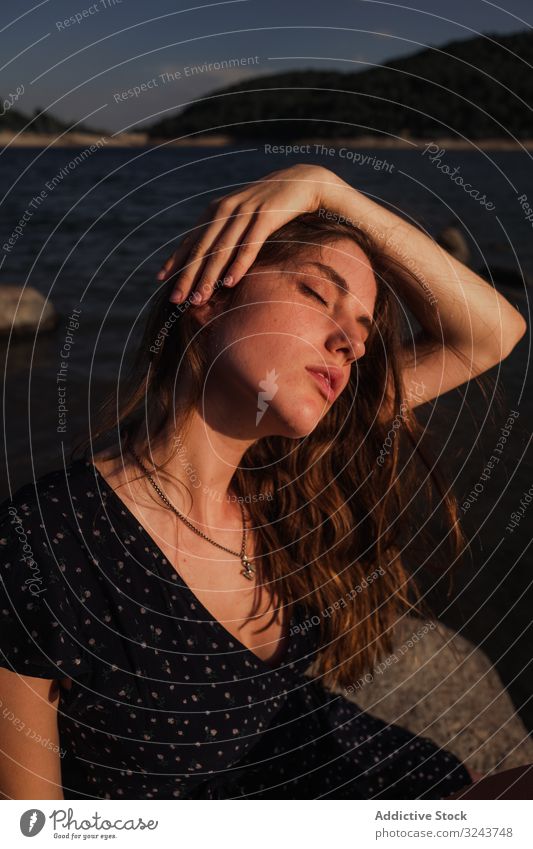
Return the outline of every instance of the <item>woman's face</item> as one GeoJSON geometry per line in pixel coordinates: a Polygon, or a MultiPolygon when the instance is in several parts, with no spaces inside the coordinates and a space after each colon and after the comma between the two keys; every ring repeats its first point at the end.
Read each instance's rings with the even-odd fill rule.
{"type": "Polygon", "coordinates": [[[368,259],[361,249],[351,240],[343,238],[329,244],[299,250],[294,259],[274,267],[254,267],[237,286],[242,287],[237,304],[231,310],[221,304],[206,304],[194,309],[202,324],[209,323],[213,357],[205,388],[204,401],[208,399],[211,412],[218,410],[225,420],[239,421],[239,434],[248,438],[280,435],[296,438],[311,433],[348,384],[352,364],[364,355],[377,295],[376,281],[368,259]]]}

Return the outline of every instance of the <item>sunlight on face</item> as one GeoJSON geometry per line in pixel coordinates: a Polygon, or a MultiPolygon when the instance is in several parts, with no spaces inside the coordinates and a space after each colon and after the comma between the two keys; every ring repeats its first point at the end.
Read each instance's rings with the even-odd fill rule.
{"type": "Polygon", "coordinates": [[[347,239],[338,239],[333,243],[297,251],[293,260],[275,268],[255,266],[238,285],[242,287],[238,306],[214,318],[213,334],[216,354],[206,390],[240,417],[258,437],[277,434],[296,438],[311,432],[348,384],[352,363],[363,356],[376,302],[377,288],[375,277],[367,257],[355,243],[347,239]],[[319,373],[325,370],[326,381],[319,373]]]}

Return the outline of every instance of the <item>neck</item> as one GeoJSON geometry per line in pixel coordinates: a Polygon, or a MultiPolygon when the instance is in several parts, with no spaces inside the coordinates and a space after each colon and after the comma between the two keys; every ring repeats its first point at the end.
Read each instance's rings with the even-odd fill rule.
{"type": "Polygon", "coordinates": [[[237,496],[243,496],[248,493],[235,493],[231,486],[232,479],[246,451],[254,441],[241,438],[212,426],[195,410],[186,429],[180,432],[170,427],[156,445],[150,443],[149,453],[140,458],[150,473],[153,467],[166,461],[164,469],[156,471],[152,476],[159,484],[171,502],[203,531],[203,527],[226,526],[230,518],[241,517],[240,506],[236,504],[237,496]]]}

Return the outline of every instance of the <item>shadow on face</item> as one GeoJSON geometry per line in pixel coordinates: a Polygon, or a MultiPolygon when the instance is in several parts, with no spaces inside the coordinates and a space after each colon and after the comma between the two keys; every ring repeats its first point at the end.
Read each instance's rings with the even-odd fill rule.
{"type": "Polygon", "coordinates": [[[212,411],[216,410],[227,419],[238,417],[242,430],[258,438],[267,435],[282,435],[296,438],[311,432],[348,384],[352,364],[363,356],[376,304],[377,284],[370,262],[359,246],[348,239],[338,239],[334,243],[313,246],[295,251],[294,257],[276,266],[255,264],[235,288],[230,299],[210,302],[197,308],[195,315],[209,330],[211,365],[205,387],[212,411]],[[326,391],[311,369],[335,369],[337,383],[333,397],[326,391]]]}

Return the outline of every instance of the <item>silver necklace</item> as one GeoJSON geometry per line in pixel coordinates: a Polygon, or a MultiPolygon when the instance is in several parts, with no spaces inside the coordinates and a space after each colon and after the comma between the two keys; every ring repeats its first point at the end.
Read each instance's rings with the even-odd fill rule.
{"type": "Polygon", "coordinates": [[[253,560],[249,559],[246,553],[246,544],[247,532],[244,508],[242,502],[240,503],[243,523],[243,535],[241,548],[241,552],[234,551],[220,544],[195,527],[170,501],[157,484],[133,449],[129,448],[130,452],[146,475],[154,489],[163,501],[191,530],[204,539],[223,550],[236,556],[240,559],[243,567],[241,572],[248,580],[252,580],[255,573],[254,567],[252,565],[253,560]]]}

